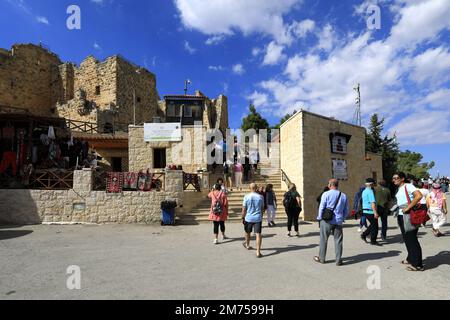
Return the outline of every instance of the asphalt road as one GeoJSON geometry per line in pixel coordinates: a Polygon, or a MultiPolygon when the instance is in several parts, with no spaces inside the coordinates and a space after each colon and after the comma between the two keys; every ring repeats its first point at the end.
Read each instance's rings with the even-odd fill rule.
{"type": "Polygon", "coordinates": [[[171,300],[186,299],[214,300],[229,299],[353,299],[450,299],[450,229],[448,225],[442,229],[448,236],[440,238],[433,237],[430,228],[421,229],[420,234],[427,271],[420,273],[407,272],[400,262],[405,256],[405,247],[400,242],[399,230],[391,218],[387,244],[382,247],[374,247],[363,243],[359,238],[355,221],[350,221],[344,231],[344,266],[338,268],[334,263],[334,241],[330,238],[328,254],[329,263],[321,265],[313,261],[313,256],[318,253],[318,224],[301,225],[301,238],[286,238],[284,226],[264,229],[263,250],[264,258],[257,259],[254,251],[247,251],[242,247],[243,236],[242,225],[235,223],[227,225],[227,234],[231,239],[214,246],[212,242],[212,226],[208,224],[170,227],[126,225],[82,226],[42,226],[0,227],[0,299],[167,299],[171,300]],[[67,285],[67,268],[73,265],[80,266],[80,290],[68,290],[67,285]]]}

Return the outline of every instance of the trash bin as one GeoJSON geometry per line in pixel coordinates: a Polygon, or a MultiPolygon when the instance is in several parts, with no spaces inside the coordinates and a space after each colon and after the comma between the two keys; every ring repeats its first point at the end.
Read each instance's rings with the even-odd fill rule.
{"type": "Polygon", "coordinates": [[[161,225],[174,225],[175,223],[175,209],[177,205],[176,201],[163,201],[162,203],[161,201],[161,206],[162,214],[161,225]]]}

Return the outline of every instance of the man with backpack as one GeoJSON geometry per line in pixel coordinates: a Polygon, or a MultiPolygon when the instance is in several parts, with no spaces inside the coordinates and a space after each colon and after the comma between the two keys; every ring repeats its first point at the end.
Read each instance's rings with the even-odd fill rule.
{"type": "Polygon", "coordinates": [[[333,234],[335,242],[336,260],[336,265],[340,267],[343,263],[342,261],[343,245],[343,224],[349,213],[349,203],[346,195],[338,190],[339,182],[335,179],[331,179],[329,182],[330,191],[325,192],[322,196],[317,219],[320,225],[320,243],[319,256],[314,256],[314,261],[323,264],[325,263],[327,249],[328,239],[331,234],[333,234]]]}
{"type": "Polygon", "coordinates": [[[288,217],[288,221],[287,228],[288,228],[287,237],[291,237],[292,224],[294,225],[294,229],[298,238],[300,236],[299,229],[299,216],[302,210],[301,196],[297,191],[295,184],[291,183],[289,186],[289,190],[284,195],[283,205],[284,205],[286,213],[288,217]]]}

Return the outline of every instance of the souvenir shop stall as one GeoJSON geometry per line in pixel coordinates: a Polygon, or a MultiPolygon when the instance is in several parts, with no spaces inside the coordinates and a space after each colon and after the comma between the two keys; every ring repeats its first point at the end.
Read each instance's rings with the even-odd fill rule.
{"type": "Polygon", "coordinates": [[[89,157],[89,148],[88,143],[71,138],[70,132],[66,127],[64,119],[54,118],[47,118],[25,115],[1,114],[0,121],[0,188],[26,188],[49,189],[68,189],[72,187],[73,181],[73,171],[77,165],[83,165],[89,157]]]}

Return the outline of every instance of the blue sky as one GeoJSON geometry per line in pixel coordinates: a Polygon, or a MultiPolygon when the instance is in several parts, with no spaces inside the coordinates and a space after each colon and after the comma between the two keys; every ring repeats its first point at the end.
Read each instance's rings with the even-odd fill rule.
{"type": "Polygon", "coordinates": [[[188,78],[192,81],[190,92],[199,89],[211,98],[223,93],[229,97],[230,127],[238,128],[250,102],[254,101],[259,111],[274,125],[286,113],[303,108],[313,112],[351,122],[355,107],[354,85],[361,82],[363,123],[375,112],[386,118],[386,133],[396,133],[403,148],[421,152],[425,161],[435,160],[437,165],[431,174],[450,174],[450,0],[344,0],[340,1],[290,0],[157,0],[148,1],[128,0],[33,0],[0,0],[0,48],[10,48],[13,43],[44,43],[63,60],[79,63],[91,53],[100,59],[118,53],[156,74],[159,95],[183,93],[184,80],[188,78]],[[81,10],[81,30],[69,30],[66,26],[67,6],[77,4],[81,10]],[[381,29],[368,29],[367,20],[373,13],[371,5],[377,5],[380,10],[381,29]]]}

